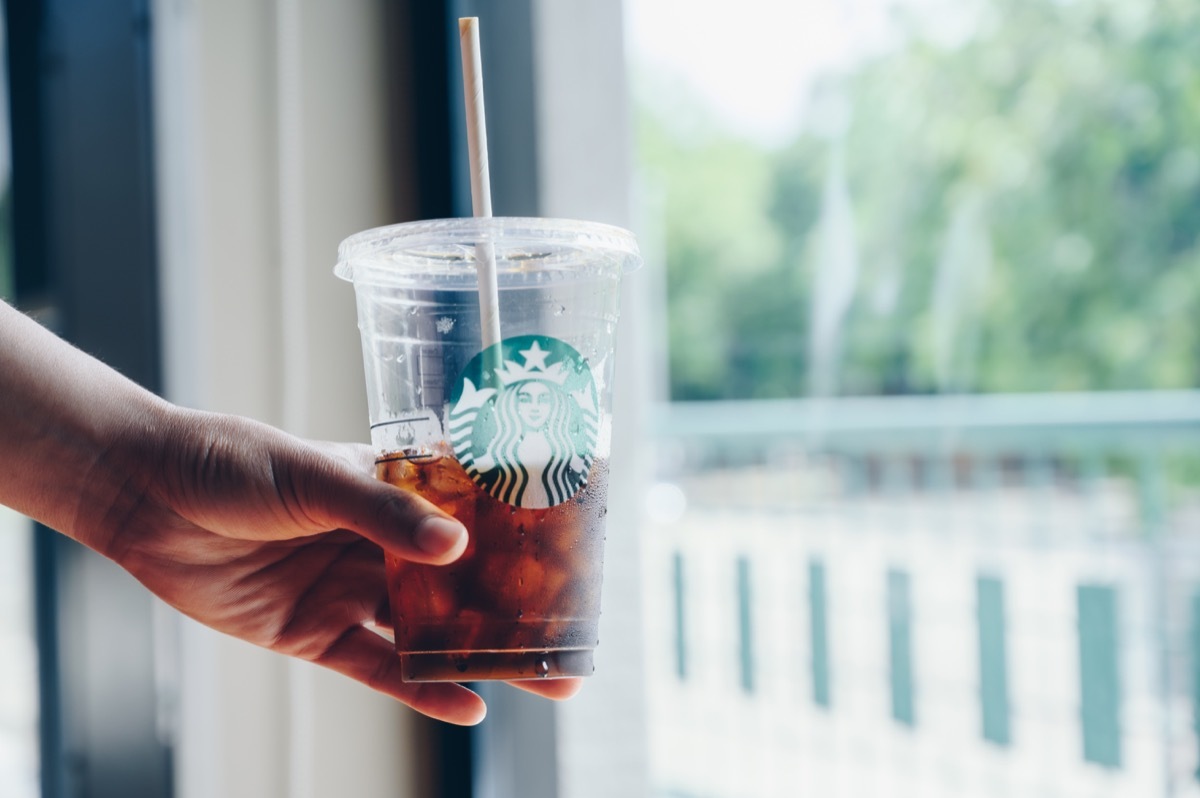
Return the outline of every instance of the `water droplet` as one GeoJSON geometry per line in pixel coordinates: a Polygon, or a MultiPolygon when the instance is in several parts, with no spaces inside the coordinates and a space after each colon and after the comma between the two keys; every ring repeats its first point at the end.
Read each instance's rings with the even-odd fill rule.
{"type": "Polygon", "coordinates": [[[566,312],[566,308],[562,305],[558,305],[554,311],[554,316],[561,316],[566,312]]]}
{"type": "Polygon", "coordinates": [[[518,610],[517,615],[518,619],[524,618],[523,617],[523,610],[518,610]]]}
{"type": "Polygon", "coordinates": [[[409,312],[410,315],[416,315],[418,311],[418,306],[414,305],[410,307],[409,312]]]}
{"type": "Polygon", "coordinates": [[[455,666],[459,673],[465,673],[468,669],[469,665],[467,659],[463,658],[455,662],[455,666]]]}
{"type": "Polygon", "coordinates": [[[539,677],[546,677],[550,670],[550,665],[546,659],[540,659],[535,663],[534,670],[539,677]]]}
{"type": "Polygon", "coordinates": [[[416,389],[416,393],[418,396],[422,394],[423,394],[423,386],[417,386],[416,389]]]}
{"type": "Polygon", "coordinates": [[[397,363],[402,363],[406,361],[407,355],[404,353],[400,353],[395,359],[397,363]]]}
{"type": "Polygon", "coordinates": [[[523,586],[524,582],[523,577],[519,577],[518,581],[518,585],[521,586],[523,586]]]}

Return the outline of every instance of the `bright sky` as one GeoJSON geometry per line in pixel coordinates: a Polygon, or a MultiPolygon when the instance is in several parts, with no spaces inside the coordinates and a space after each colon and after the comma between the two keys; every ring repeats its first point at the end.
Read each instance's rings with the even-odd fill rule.
{"type": "Polygon", "coordinates": [[[803,102],[808,86],[818,75],[846,66],[886,46],[889,40],[888,9],[894,0],[656,0],[624,0],[631,56],[639,67],[662,71],[685,81],[694,94],[702,98],[732,130],[765,144],[779,144],[795,132],[803,117],[803,102]]]}

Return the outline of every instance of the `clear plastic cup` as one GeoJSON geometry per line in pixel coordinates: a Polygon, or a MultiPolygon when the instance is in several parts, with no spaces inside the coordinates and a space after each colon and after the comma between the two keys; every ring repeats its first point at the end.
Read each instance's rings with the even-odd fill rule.
{"type": "Polygon", "coordinates": [[[464,522],[471,536],[466,553],[452,566],[424,566],[388,557],[388,586],[403,677],[409,681],[466,681],[591,675],[597,639],[607,492],[613,352],[621,275],[641,263],[633,234],[615,227],[576,221],[528,218],[467,218],[409,223],[362,232],[342,242],[335,274],[354,283],[363,349],[371,430],[379,478],[420,494],[464,522]],[[482,349],[475,258],[482,244],[494,248],[499,289],[502,342],[482,349]]]}

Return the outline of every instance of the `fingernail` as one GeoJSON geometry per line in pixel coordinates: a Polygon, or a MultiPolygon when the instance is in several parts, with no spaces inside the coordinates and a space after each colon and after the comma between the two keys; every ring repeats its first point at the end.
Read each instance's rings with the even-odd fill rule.
{"type": "Polygon", "coordinates": [[[432,555],[441,555],[454,549],[462,537],[466,535],[466,529],[460,522],[441,516],[428,516],[419,523],[414,538],[416,545],[423,551],[432,555]]]}

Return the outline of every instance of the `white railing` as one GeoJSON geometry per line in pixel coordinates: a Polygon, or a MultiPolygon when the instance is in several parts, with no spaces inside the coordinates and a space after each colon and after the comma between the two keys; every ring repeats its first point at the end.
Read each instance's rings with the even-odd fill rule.
{"type": "Polygon", "coordinates": [[[1200,795],[1196,699],[1200,641],[1200,392],[948,397],[670,405],[658,409],[654,423],[661,481],[649,493],[645,545],[652,775],[661,794],[687,796],[851,795],[978,796],[1200,795]]]}

